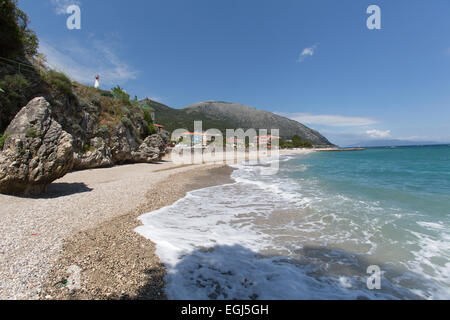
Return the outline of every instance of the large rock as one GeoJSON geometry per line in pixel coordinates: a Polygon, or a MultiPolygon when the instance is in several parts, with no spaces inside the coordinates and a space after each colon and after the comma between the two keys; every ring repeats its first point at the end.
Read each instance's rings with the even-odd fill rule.
{"type": "Polygon", "coordinates": [[[100,137],[97,137],[91,140],[90,144],[94,149],[86,152],[82,154],[74,154],[74,170],[82,170],[96,168],[108,167],[113,165],[112,157],[110,148],[106,145],[104,140],[100,137]]]}
{"type": "Polygon", "coordinates": [[[132,160],[135,162],[142,162],[147,163],[161,160],[162,157],[165,153],[165,143],[161,136],[157,134],[153,134],[155,135],[148,136],[140,146],[138,150],[131,152],[132,160]]]}
{"type": "Polygon", "coordinates": [[[138,136],[137,136],[133,127],[126,127],[123,123],[119,123],[114,129],[114,133],[112,137],[110,142],[112,158],[114,164],[133,163],[133,159],[132,152],[139,148],[138,136]]]}
{"type": "Polygon", "coordinates": [[[71,170],[73,166],[74,156],[72,143],[73,139],[71,135],[63,130],[59,123],[51,117],[50,105],[42,96],[30,101],[27,106],[22,108],[10,124],[5,132],[8,136],[0,153],[0,193],[18,195],[36,195],[45,192],[48,185],[55,180],[63,176],[71,170]]]}
{"type": "Polygon", "coordinates": [[[119,130],[119,134],[113,139],[113,145],[112,149],[106,144],[103,138],[97,137],[90,140],[90,149],[83,153],[75,154],[74,159],[74,170],[81,170],[113,166],[114,164],[131,163],[150,163],[161,160],[162,156],[165,154],[166,144],[160,135],[156,134],[148,137],[136,148],[137,143],[133,137],[130,138],[126,133],[119,130]]]}

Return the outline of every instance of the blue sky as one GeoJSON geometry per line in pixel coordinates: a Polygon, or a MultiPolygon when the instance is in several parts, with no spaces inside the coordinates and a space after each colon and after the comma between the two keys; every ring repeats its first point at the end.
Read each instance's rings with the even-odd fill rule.
{"type": "Polygon", "coordinates": [[[180,108],[199,101],[214,100],[237,102],[277,113],[299,121],[321,132],[333,142],[342,145],[373,139],[401,139],[450,142],[450,18],[450,0],[400,0],[392,1],[370,0],[290,0],[153,0],[149,1],[137,0],[19,0],[19,5],[32,19],[31,25],[41,40],[40,50],[47,55],[49,64],[65,72],[73,79],[84,83],[93,84],[95,75],[100,74],[102,87],[108,89],[118,84],[134,96],[153,98],[172,107],[180,108]],[[81,30],[67,30],[65,8],[71,4],[78,4],[81,9],[81,30]],[[367,7],[375,3],[381,8],[382,30],[370,30],[366,27],[367,7]]]}

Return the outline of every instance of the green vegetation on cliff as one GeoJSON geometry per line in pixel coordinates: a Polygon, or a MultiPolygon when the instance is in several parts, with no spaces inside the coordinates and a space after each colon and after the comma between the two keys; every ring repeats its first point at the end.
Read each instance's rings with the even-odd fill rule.
{"type": "Polygon", "coordinates": [[[43,73],[43,80],[52,88],[54,93],[58,93],[62,95],[71,95],[72,93],[72,83],[71,81],[64,73],[58,72],[54,70],[50,70],[47,72],[43,73]]]}
{"type": "Polygon", "coordinates": [[[4,135],[0,134],[0,151],[3,147],[4,143],[6,139],[6,137],[7,139],[9,135],[7,134],[4,135]]]}
{"type": "Polygon", "coordinates": [[[34,56],[37,52],[38,45],[39,43],[36,34],[31,29],[27,28],[30,21],[27,15],[17,7],[17,0],[0,0],[0,37],[1,41],[0,50],[0,56],[5,58],[28,55],[29,56],[34,56]]]}
{"type": "Polygon", "coordinates": [[[28,16],[21,10],[17,6],[17,0],[0,0],[0,87],[2,90],[0,93],[0,133],[4,131],[9,123],[18,111],[40,92],[42,95],[48,93],[47,85],[41,78],[39,72],[32,64],[33,58],[37,53],[38,43],[38,39],[33,31],[28,28],[29,20],[28,16]]]}
{"type": "Polygon", "coordinates": [[[164,126],[165,130],[172,132],[177,129],[183,128],[191,132],[194,131],[194,121],[202,121],[203,130],[207,130],[213,128],[217,129],[224,133],[226,132],[226,129],[235,128],[235,126],[230,122],[225,121],[208,116],[200,112],[187,112],[182,109],[177,109],[171,108],[163,104],[150,100],[146,100],[146,103],[154,109],[156,113],[156,122],[159,124],[164,126]]]}

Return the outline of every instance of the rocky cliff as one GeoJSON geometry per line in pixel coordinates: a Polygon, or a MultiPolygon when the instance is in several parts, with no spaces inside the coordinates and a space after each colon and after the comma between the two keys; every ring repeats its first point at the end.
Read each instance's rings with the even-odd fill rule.
{"type": "Polygon", "coordinates": [[[109,93],[75,83],[71,93],[65,95],[34,98],[18,112],[5,131],[3,138],[4,142],[0,149],[0,193],[32,195],[43,193],[51,182],[63,176],[69,171],[103,167],[126,163],[153,162],[160,160],[165,151],[166,143],[163,137],[157,134],[151,134],[150,125],[144,118],[144,113],[134,101],[115,98],[109,93]]]}
{"type": "Polygon", "coordinates": [[[100,90],[74,83],[65,75],[49,68],[45,62],[45,57],[37,52],[39,41],[33,30],[28,28],[29,20],[26,14],[17,5],[15,0],[0,1],[0,162],[0,193],[30,195],[44,193],[48,184],[72,170],[87,169],[114,165],[124,163],[157,161],[165,151],[165,141],[158,135],[151,135],[155,132],[150,120],[139,107],[120,87],[116,87],[114,92],[100,90]]]}

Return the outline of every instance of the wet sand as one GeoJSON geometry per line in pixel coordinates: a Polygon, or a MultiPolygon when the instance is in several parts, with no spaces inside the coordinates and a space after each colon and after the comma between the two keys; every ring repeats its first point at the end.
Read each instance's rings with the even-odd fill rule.
{"type": "MultiPolygon", "coordinates": [[[[163,279],[165,271],[154,251],[154,244],[133,231],[139,224],[137,217],[143,214],[171,204],[185,195],[187,191],[230,182],[231,168],[222,164],[176,164],[167,159],[155,164],[136,164],[73,172],[51,184],[47,193],[40,197],[17,197],[0,195],[0,234],[0,299],[163,299],[163,279]],[[79,267],[81,284],[80,290],[69,290],[71,275],[79,267]]],[[[308,153],[312,150],[282,150],[280,154],[308,153]]]]}
{"type": "Polygon", "coordinates": [[[151,242],[133,231],[140,223],[137,218],[144,213],[152,211],[171,204],[184,196],[188,191],[231,182],[230,176],[232,169],[226,166],[216,166],[212,168],[208,167],[188,171],[180,175],[171,176],[165,181],[150,189],[146,196],[146,202],[125,215],[107,221],[96,227],[78,233],[66,241],[60,257],[49,273],[41,295],[41,299],[166,299],[164,292],[164,278],[166,270],[155,254],[155,245],[151,242]],[[79,289],[71,289],[72,280],[70,270],[74,266],[80,270],[80,284],[79,289]],[[69,283],[64,283],[69,278],[69,283]]]}

